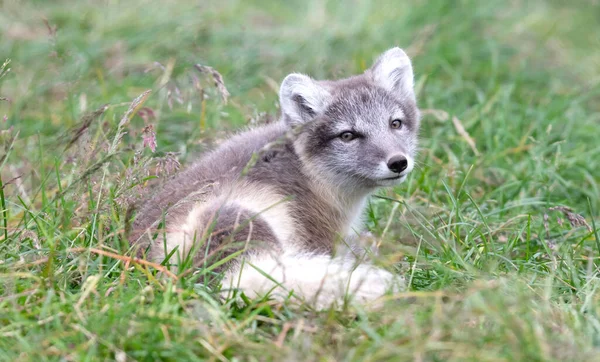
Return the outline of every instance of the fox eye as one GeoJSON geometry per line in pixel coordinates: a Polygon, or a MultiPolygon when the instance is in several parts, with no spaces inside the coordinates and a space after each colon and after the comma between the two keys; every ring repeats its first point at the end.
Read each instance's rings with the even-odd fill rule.
{"type": "Polygon", "coordinates": [[[403,122],[402,124],[402,120],[398,119],[393,119],[390,124],[391,128],[395,129],[399,129],[402,128],[403,122]]]}
{"type": "Polygon", "coordinates": [[[345,142],[349,142],[357,138],[357,135],[355,133],[348,131],[341,133],[339,136],[340,139],[345,142]]]}

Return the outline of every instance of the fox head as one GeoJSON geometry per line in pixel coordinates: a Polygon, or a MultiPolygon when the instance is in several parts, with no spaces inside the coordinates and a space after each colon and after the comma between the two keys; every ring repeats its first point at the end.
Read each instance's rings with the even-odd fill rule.
{"type": "Polygon", "coordinates": [[[283,121],[290,127],[298,130],[294,139],[294,148],[305,168],[312,176],[337,187],[370,189],[398,184],[404,181],[409,173],[413,170],[417,148],[420,117],[415,98],[413,72],[410,59],[402,49],[396,47],[385,52],[362,74],[335,81],[318,81],[304,75],[295,73],[289,75],[283,80],[280,90],[280,100],[283,121]]]}

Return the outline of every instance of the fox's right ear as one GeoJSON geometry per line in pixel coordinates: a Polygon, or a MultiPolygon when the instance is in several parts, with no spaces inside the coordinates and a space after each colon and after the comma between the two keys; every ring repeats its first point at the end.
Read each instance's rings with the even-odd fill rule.
{"type": "Polygon", "coordinates": [[[283,81],[280,88],[280,104],[284,121],[290,126],[294,126],[305,123],[313,119],[325,110],[331,97],[329,92],[315,81],[309,77],[301,74],[293,73],[287,76],[283,81]]]}

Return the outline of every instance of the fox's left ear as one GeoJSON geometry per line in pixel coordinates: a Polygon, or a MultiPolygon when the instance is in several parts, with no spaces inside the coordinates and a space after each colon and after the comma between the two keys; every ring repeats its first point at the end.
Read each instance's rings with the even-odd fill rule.
{"type": "Polygon", "coordinates": [[[296,126],[308,122],[321,114],[326,108],[331,96],[327,90],[316,81],[305,75],[296,73],[291,73],[282,82],[280,89],[280,105],[285,122],[290,126],[296,126]]]}
{"type": "Polygon", "coordinates": [[[402,49],[395,47],[384,52],[375,62],[372,67],[365,72],[371,75],[375,83],[385,88],[403,98],[406,97],[415,98],[414,89],[414,77],[411,62],[407,54],[402,49]]]}

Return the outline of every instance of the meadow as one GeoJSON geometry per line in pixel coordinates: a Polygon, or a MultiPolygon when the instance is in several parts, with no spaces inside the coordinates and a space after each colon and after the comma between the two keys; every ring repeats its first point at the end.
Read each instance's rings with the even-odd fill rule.
{"type": "Polygon", "coordinates": [[[173,1],[121,0],[35,1],[2,0],[0,12],[0,361],[84,360],[337,361],[600,361],[600,3],[596,0],[427,1],[423,0],[274,1],[270,0],[173,1]],[[421,148],[416,169],[405,183],[371,198],[365,223],[384,251],[378,263],[407,277],[408,291],[388,296],[379,311],[351,304],[340,310],[315,311],[308,305],[260,300],[224,300],[193,273],[164,278],[161,265],[133,262],[126,236],[131,204],[146,193],[150,185],[164,179],[243,126],[278,120],[277,85],[289,72],[301,72],[322,79],[348,76],[365,70],[379,53],[393,46],[403,47],[412,58],[422,119],[421,148]]]}

